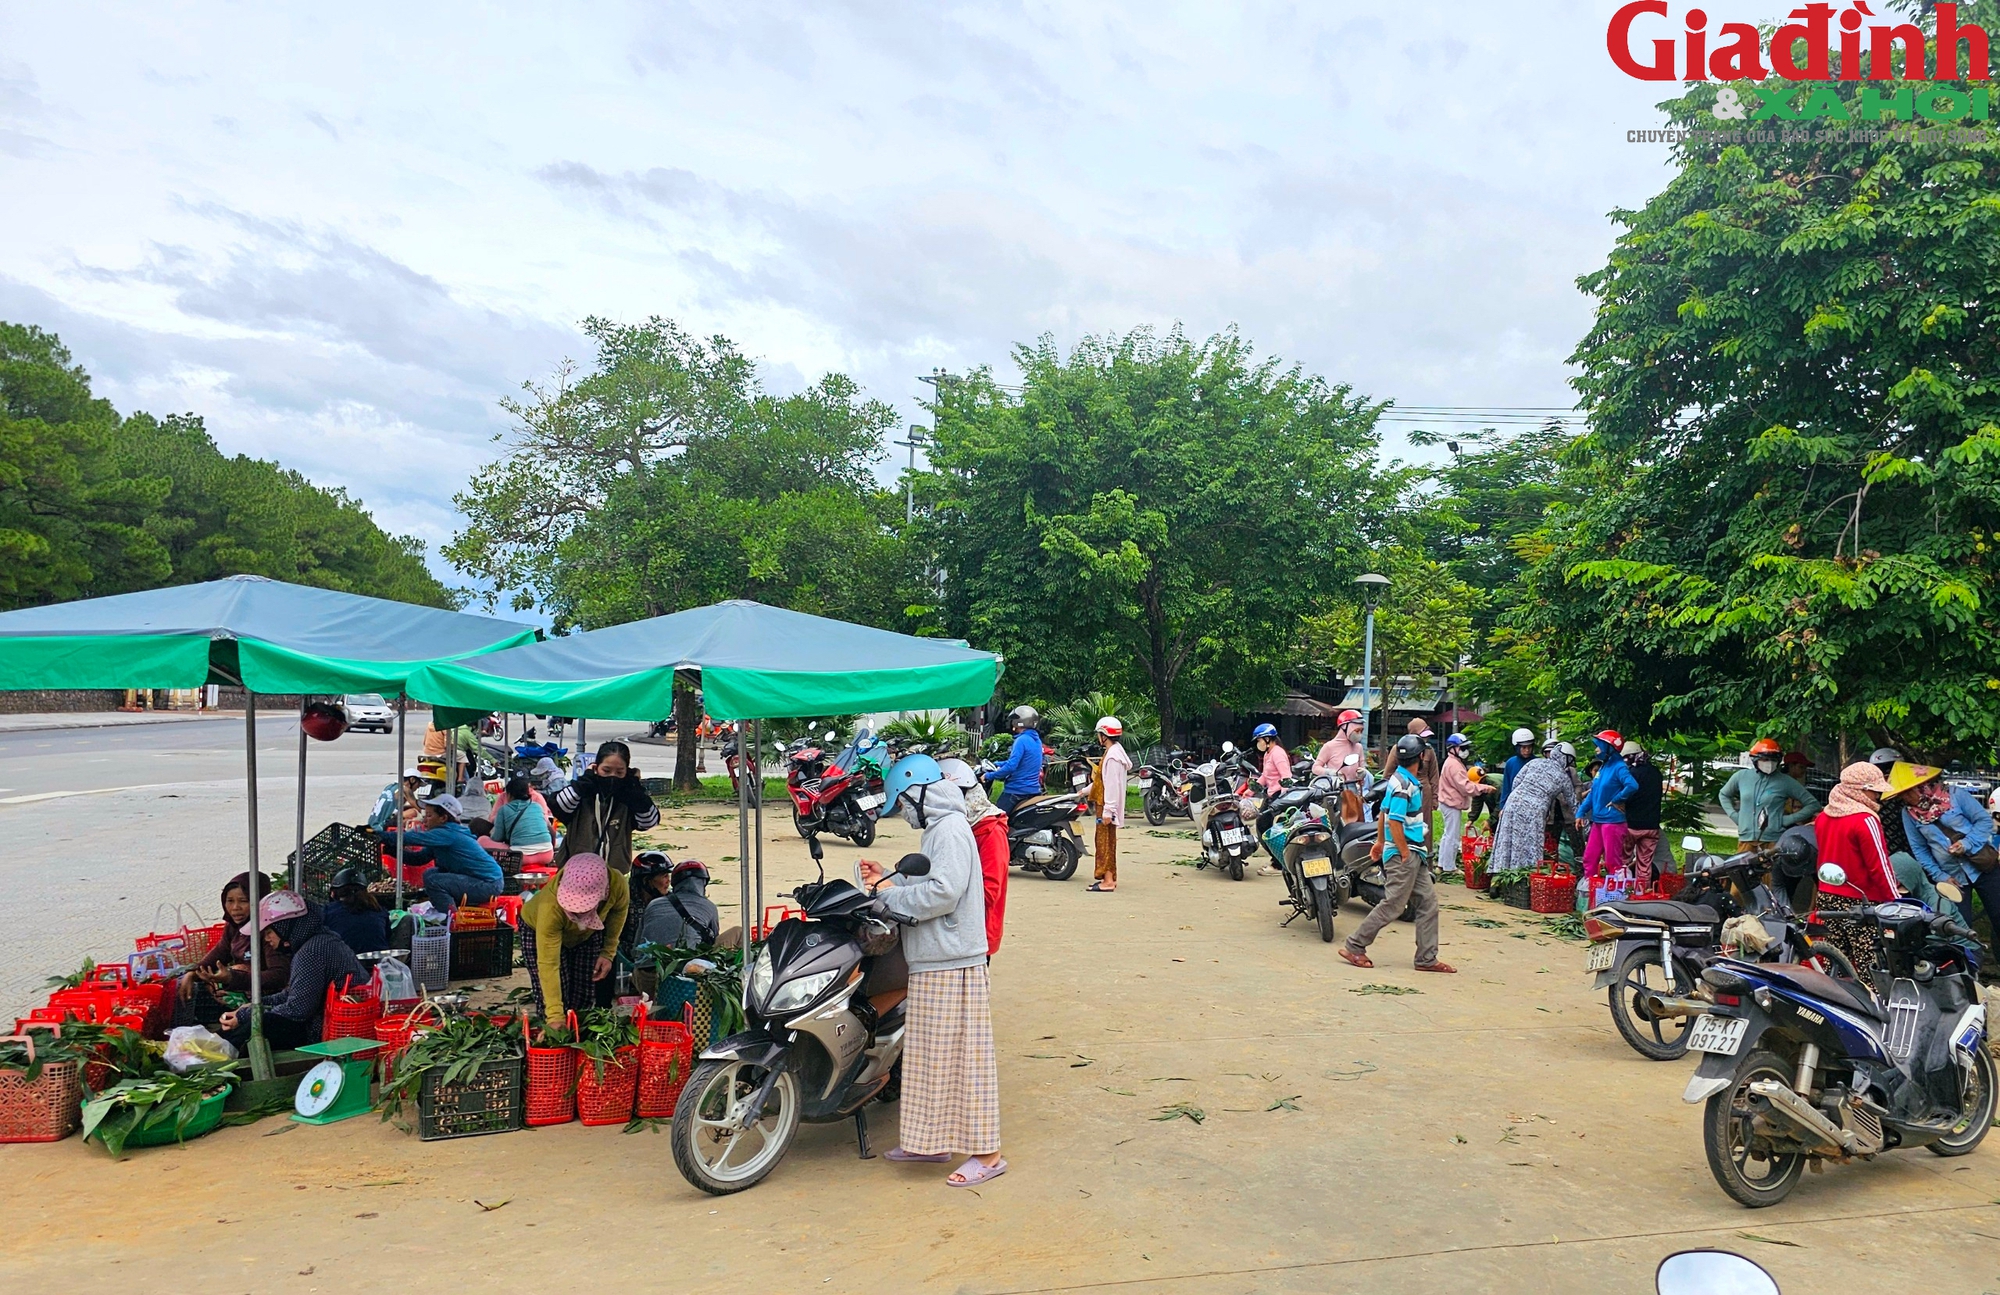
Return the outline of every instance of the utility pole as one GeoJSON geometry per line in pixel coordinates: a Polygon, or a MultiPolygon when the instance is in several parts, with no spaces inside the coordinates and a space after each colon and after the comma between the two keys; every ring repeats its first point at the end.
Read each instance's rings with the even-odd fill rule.
{"type": "Polygon", "coordinates": [[[914,480],[914,462],[915,454],[919,448],[928,448],[932,442],[925,434],[925,429],[912,424],[907,430],[908,439],[891,442],[892,444],[909,447],[909,458],[906,473],[906,524],[913,521],[914,515],[913,488],[914,480]]]}

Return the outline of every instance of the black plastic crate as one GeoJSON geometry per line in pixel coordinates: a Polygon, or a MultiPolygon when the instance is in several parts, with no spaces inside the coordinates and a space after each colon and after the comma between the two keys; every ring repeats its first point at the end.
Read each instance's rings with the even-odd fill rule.
{"type": "Polygon", "coordinates": [[[505,978],[513,971],[514,929],[503,921],[491,929],[454,929],[451,934],[448,977],[452,980],[490,978],[505,978]]]}
{"type": "Polygon", "coordinates": [[[421,1082],[418,1101],[418,1129],[420,1140],[429,1141],[513,1131],[523,1127],[525,1056],[508,1060],[483,1063],[474,1073],[449,1085],[441,1084],[442,1068],[427,1070],[421,1082]]]}
{"type": "MultiPolygon", "coordinates": [[[[299,875],[300,894],[311,903],[321,906],[329,900],[331,878],[342,869],[352,867],[360,873],[364,882],[372,882],[385,876],[379,840],[366,828],[333,822],[305,842],[305,867],[299,875]]],[[[298,853],[294,851],[287,854],[287,874],[292,876],[298,853]]]]}

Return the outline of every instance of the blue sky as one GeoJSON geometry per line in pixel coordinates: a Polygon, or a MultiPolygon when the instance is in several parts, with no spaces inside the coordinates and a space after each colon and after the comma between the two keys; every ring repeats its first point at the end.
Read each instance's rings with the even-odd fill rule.
{"type": "Polygon", "coordinates": [[[1662,88],[1623,79],[1603,52],[1609,5],[1064,5],[761,4],[509,5],[67,4],[0,8],[0,317],[56,328],[119,408],[199,412],[225,450],[267,456],[361,495],[388,527],[441,543],[457,525],[450,498],[508,428],[497,399],[586,351],[574,325],[585,315],[674,317],[692,331],[732,336],[783,390],[839,368],[916,417],[917,374],[987,362],[1006,375],[1014,342],[1180,322],[1197,335],[1235,324],[1259,346],[1370,394],[1414,405],[1567,405],[1566,357],[1589,317],[1573,278],[1599,264],[1613,236],[1606,211],[1640,203],[1664,181],[1665,146],[1625,144],[1624,129],[1657,124],[1662,88]]]}

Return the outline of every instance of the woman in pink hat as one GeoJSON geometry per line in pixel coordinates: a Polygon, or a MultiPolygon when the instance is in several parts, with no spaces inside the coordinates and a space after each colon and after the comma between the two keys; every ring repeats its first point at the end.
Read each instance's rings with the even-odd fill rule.
{"type": "Polygon", "coordinates": [[[629,909],[629,892],[626,877],[610,870],[603,856],[593,853],[572,854],[552,880],[521,906],[521,938],[523,959],[529,971],[531,983],[549,1021],[560,1021],[568,1011],[609,1004],[609,973],[629,909]]]}

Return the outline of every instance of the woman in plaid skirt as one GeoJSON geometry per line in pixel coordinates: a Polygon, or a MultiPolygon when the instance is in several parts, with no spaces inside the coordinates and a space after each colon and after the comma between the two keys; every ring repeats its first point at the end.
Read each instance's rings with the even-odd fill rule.
{"type": "Polygon", "coordinates": [[[885,878],[879,863],[862,861],[862,880],[879,888],[884,907],[917,921],[902,928],[902,949],[910,969],[900,1100],[901,1145],[884,1157],[896,1163],[947,1163],[957,1155],[969,1157],[946,1179],[950,1186],[978,1185],[1005,1172],[1007,1164],[1000,1152],[998,1079],[990,1010],[982,875],[975,840],[966,818],[964,796],[930,756],[911,755],[896,762],[885,775],[885,796],[907,822],[923,832],[923,851],[931,863],[927,876],[885,878]]]}

